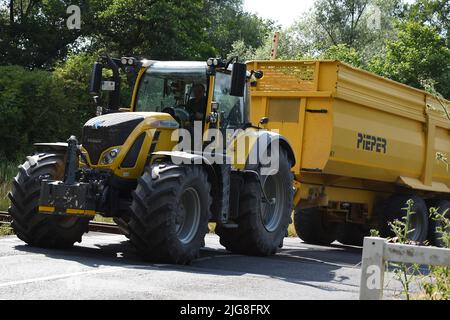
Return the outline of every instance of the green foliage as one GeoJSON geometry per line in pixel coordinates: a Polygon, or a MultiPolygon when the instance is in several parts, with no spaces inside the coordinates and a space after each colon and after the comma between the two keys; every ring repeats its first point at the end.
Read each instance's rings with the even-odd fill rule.
{"type": "MultiPolygon", "coordinates": [[[[425,295],[423,298],[433,300],[450,300],[450,267],[436,266],[430,266],[428,275],[422,280],[421,285],[425,295]]],[[[440,212],[440,208],[430,208],[430,218],[439,222],[439,226],[436,230],[441,236],[442,241],[446,248],[450,248],[450,220],[448,214],[448,209],[443,212],[440,212]]]]}
{"type": "Polygon", "coordinates": [[[427,79],[433,79],[436,84],[436,90],[440,92],[446,97],[450,97],[450,88],[447,83],[450,83],[450,70],[448,66],[450,59],[450,50],[447,46],[446,41],[439,33],[437,29],[433,27],[425,25],[415,21],[408,21],[398,25],[398,31],[397,38],[386,43],[386,53],[375,58],[370,64],[370,69],[375,72],[381,75],[417,88],[422,88],[422,80],[427,79]]]}
{"type": "Polygon", "coordinates": [[[98,31],[96,35],[98,41],[96,46],[121,55],[145,56],[154,59],[196,59],[214,53],[211,47],[207,42],[207,36],[206,31],[209,26],[209,21],[204,15],[204,1],[200,0],[179,1],[175,0],[157,0],[148,2],[139,0],[110,0],[103,6],[104,2],[98,1],[99,5],[94,1],[94,5],[98,5],[98,31]]]}
{"type": "Polygon", "coordinates": [[[13,229],[10,226],[1,224],[0,227],[0,236],[4,236],[13,235],[14,233],[13,229]]]}
{"type": "Polygon", "coordinates": [[[18,158],[30,152],[34,142],[57,141],[65,141],[74,127],[73,115],[79,113],[74,107],[73,100],[66,97],[62,85],[50,72],[37,70],[31,71],[18,66],[2,66],[0,70],[0,112],[0,134],[2,141],[0,148],[0,161],[14,161],[18,158]]]}
{"type": "MultiPolygon", "coordinates": [[[[396,220],[389,224],[395,236],[395,242],[404,244],[409,242],[408,235],[415,230],[410,228],[410,224],[411,218],[415,213],[412,209],[414,204],[413,200],[408,200],[405,208],[401,208],[407,213],[401,220],[396,220]]],[[[401,283],[403,288],[403,292],[407,300],[411,299],[410,287],[415,277],[419,270],[419,266],[417,264],[395,263],[390,263],[390,265],[394,267],[394,277],[401,283]]]]}
{"type": "Polygon", "coordinates": [[[20,65],[32,68],[36,67],[41,68],[50,68],[59,60],[64,58],[69,51],[70,47],[77,39],[88,34],[94,29],[91,24],[95,21],[90,16],[89,4],[88,1],[76,0],[53,0],[41,1],[19,0],[4,1],[6,5],[0,6],[0,65],[5,65],[9,64],[20,65]],[[69,5],[78,5],[83,13],[83,22],[81,30],[69,30],[66,25],[66,19],[69,15],[65,12],[69,5]]]}
{"type": "MultiPolygon", "coordinates": [[[[407,300],[413,299],[440,300],[450,300],[450,267],[440,266],[429,266],[427,275],[422,275],[419,265],[415,264],[397,263],[389,263],[390,266],[394,267],[393,273],[395,278],[401,283],[403,289],[402,293],[407,300]],[[422,289],[422,293],[412,295],[411,289],[412,283],[417,283],[418,287],[422,289]]],[[[407,214],[401,218],[403,219],[393,221],[390,225],[395,237],[389,241],[404,244],[409,244],[408,234],[413,231],[410,227],[409,221],[415,213],[412,210],[414,203],[412,200],[408,200],[405,208],[401,209],[407,214]]],[[[446,248],[450,248],[450,220],[448,214],[448,210],[441,212],[439,208],[430,208],[430,218],[439,222],[440,227],[437,228],[437,232],[441,234],[443,242],[446,248]]],[[[379,236],[378,230],[371,230],[371,236],[379,236]]]]}
{"type": "Polygon", "coordinates": [[[322,55],[321,58],[326,59],[335,60],[339,60],[350,64],[357,67],[361,67],[363,64],[362,58],[357,50],[348,46],[344,44],[340,44],[328,48],[322,55]]]}
{"type": "Polygon", "coordinates": [[[274,25],[272,21],[262,19],[253,14],[247,13],[242,11],[242,0],[207,0],[205,7],[205,14],[211,22],[208,30],[209,40],[217,55],[225,57],[241,43],[247,48],[258,48],[264,45],[265,41],[268,36],[272,36],[274,29],[274,25]]]}

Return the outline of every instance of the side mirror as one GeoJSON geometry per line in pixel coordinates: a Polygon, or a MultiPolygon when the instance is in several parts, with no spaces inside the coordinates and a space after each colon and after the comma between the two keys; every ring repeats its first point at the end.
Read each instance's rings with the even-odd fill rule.
{"type": "Polygon", "coordinates": [[[102,79],[102,71],[103,67],[101,63],[97,62],[95,62],[93,66],[93,68],[90,80],[89,89],[90,94],[94,94],[96,95],[100,94],[102,79]]]}
{"type": "Polygon", "coordinates": [[[242,97],[244,96],[246,81],[247,72],[247,68],[246,64],[240,63],[234,63],[232,72],[231,77],[231,82],[230,95],[233,96],[242,97]]]}

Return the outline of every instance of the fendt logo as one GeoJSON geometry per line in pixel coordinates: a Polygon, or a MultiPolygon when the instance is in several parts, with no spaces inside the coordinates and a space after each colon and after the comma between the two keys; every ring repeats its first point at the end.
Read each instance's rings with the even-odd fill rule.
{"type": "Polygon", "coordinates": [[[362,150],[386,154],[387,152],[387,139],[371,135],[360,133],[358,133],[357,144],[357,148],[362,150]]]}

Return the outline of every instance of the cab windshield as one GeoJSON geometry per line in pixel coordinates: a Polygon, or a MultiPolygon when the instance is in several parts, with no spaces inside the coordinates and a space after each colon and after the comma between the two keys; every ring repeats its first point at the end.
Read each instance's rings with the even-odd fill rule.
{"type": "Polygon", "coordinates": [[[206,65],[201,63],[173,63],[167,64],[159,62],[151,66],[141,80],[137,96],[135,111],[140,112],[163,112],[167,108],[186,108],[193,96],[193,88],[196,86],[202,86],[206,89],[207,78],[206,69],[206,65]]]}

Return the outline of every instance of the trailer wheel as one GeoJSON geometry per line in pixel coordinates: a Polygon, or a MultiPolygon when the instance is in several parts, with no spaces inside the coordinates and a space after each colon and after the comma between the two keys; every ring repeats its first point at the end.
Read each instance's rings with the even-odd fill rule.
{"type": "Polygon", "coordinates": [[[336,240],[345,245],[358,246],[362,246],[363,244],[364,237],[368,235],[369,233],[366,227],[363,225],[351,223],[342,223],[337,225],[336,234],[336,240]]]}
{"type": "Polygon", "coordinates": [[[210,217],[211,198],[210,193],[210,184],[206,173],[201,165],[176,165],[169,163],[159,163],[147,168],[141,178],[138,179],[138,185],[133,194],[129,227],[130,240],[144,259],[149,261],[182,264],[186,264],[198,257],[201,246],[208,229],[208,221],[210,217]]]}
{"type": "Polygon", "coordinates": [[[89,219],[85,218],[47,215],[38,213],[38,204],[42,179],[62,179],[64,168],[64,154],[39,154],[27,158],[26,162],[19,166],[19,171],[13,181],[12,189],[8,196],[11,201],[11,205],[8,210],[13,219],[12,224],[13,229],[19,238],[28,244],[33,246],[49,248],[71,248],[75,242],[81,242],[82,235],[88,231],[89,219]]]}
{"type": "Polygon", "coordinates": [[[411,218],[409,222],[409,230],[414,230],[407,235],[409,240],[417,242],[424,242],[427,238],[428,230],[429,226],[428,221],[428,211],[426,203],[421,197],[414,195],[394,195],[386,200],[384,209],[381,216],[380,234],[384,237],[393,237],[394,235],[388,223],[396,220],[400,220],[406,216],[406,210],[401,210],[407,206],[407,201],[411,199],[414,203],[412,209],[415,214],[411,215],[411,218]]]}
{"type": "MultiPolygon", "coordinates": [[[[429,221],[429,239],[432,244],[439,247],[446,247],[446,245],[442,239],[442,233],[437,231],[437,228],[443,228],[444,226],[441,220],[434,220],[432,216],[429,221]]],[[[440,214],[444,214],[447,211],[445,215],[446,218],[450,218],[450,201],[446,200],[434,199],[427,202],[428,208],[438,208],[440,214]]],[[[445,230],[449,232],[450,230],[445,230]]]]}
{"type": "Polygon", "coordinates": [[[216,228],[216,232],[220,238],[220,243],[229,251],[241,254],[260,256],[265,256],[273,254],[282,246],[285,235],[286,235],[288,226],[291,222],[291,215],[293,203],[293,176],[290,170],[291,166],[286,153],[283,149],[280,149],[279,158],[279,169],[276,174],[267,176],[262,176],[262,185],[268,199],[274,199],[275,203],[268,203],[264,201],[259,178],[254,175],[247,175],[241,190],[239,204],[239,216],[236,222],[239,228],[231,229],[227,229],[218,224],[216,228]]]}
{"type": "Polygon", "coordinates": [[[315,207],[313,208],[303,209],[299,209],[295,210],[294,217],[294,225],[298,236],[305,242],[311,244],[329,246],[336,238],[336,223],[328,223],[324,218],[324,214],[320,210],[320,208],[315,207]]]}

